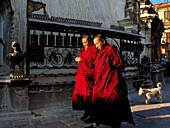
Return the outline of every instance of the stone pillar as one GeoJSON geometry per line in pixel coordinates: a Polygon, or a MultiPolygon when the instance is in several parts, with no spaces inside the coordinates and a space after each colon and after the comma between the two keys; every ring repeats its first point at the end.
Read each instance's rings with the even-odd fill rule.
{"type": "Polygon", "coordinates": [[[9,89],[8,85],[9,81],[1,80],[0,81],[0,112],[9,112],[11,109],[11,102],[9,89]]]}
{"type": "Polygon", "coordinates": [[[28,79],[15,80],[7,79],[0,79],[0,113],[3,112],[17,112],[28,111],[29,100],[28,91],[28,86],[30,82],[30,80],[28,79]]]}
{"type": "Polygon", "coordinates": [[[159,81],[159,71],[152,71],[151,74],[151,78],[154,84],[156,85],[159,81]]]}
{"type": "Polygon", "coordinates": [[[11,80],[11,82],[9,86],[10,90],[11,105],[12,111],[28,111],[29,100],[28,91],[28,86],[30,81],[28,80],[23,79],[21,80],[11,80]]]}
{"type": "Polygon", "coordinates": [[[1,15],[0,18],[0,66],[4,65],[3,64],[3,47],[4,49],[3,42],[3,21],[1,15]]]}
{"type": "Polygon", "coordinates": [[[0,66],[4,65],[3,64],[3,51],[4,47],[2,39],[0,37],[0,66]]]}
{"type": "Polygon", "coordinates": [[[2,16],[0,16],[0,38],[4,37],[3,36],[3,21],[4,23],[2,16]]]}

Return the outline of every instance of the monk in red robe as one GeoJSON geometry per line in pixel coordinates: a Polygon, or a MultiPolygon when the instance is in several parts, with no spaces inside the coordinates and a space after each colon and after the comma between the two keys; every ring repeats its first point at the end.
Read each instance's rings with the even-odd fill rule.
{"type": "Polygon", "coordinates": [[[129,102],[127,95],[128,95],[126,82],[122,76],[125,66],[123,58],[117,49],[117,47],[113,45],[114,46],[110,45],[106,42],[106,38],[102,36],[104,35],[98,34],[94,39],[94,43],[96,47],[99,51],[98,50],[97,56],[94,62],[95,70],[95,84],[93,88],[92,96],[93,112],[91,122],[95,122],[89,127],[93,128],[95,128],[99,126],[99,124],[103,124],[106,125],[111,126],[114,128],[121,127],[121,122],[127,122],[133,124],[134,124],[129,102]]]}
{"type": "Polygon", "coordinates": [[[82,39],[82,43],[84,47],[81,51],[79,57],[76,57],[76,62],[78,62],[78,67],[76,75],[76,82],[74,90],[72,97],[72,104],[73,110],[85,110],[85,114],[79,119],[85,120],[90,114],[89,105],[91,99],[93,84],[94,86],[94,68],[93,61],[94,63],[95,53],[96,49],[94,43],[93,45],[93,40],[89,35],[85,35],[82,39]]]}

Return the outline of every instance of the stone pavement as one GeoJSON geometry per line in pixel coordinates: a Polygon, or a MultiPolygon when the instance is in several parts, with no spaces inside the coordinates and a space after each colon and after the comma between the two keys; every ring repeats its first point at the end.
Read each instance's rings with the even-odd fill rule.
{"type": "MultiPolygon", "coordinates": [[[[71,108],[71,97],[67,97],[70,98],[70,103],[64,104],[58,107],[54,107],[41,109],[38,109],[32,112],[28,111],[19,113],[20,112],[14,113],[0,113],[0,128],[82,128],[88,125],[86,124],[79,119],[80,117],[83,113],[82,111],[73,111],[71,108]]],[[[138,96],[136,91],[134,89],[130,88],[129,94],[129,98],[134,119],[136,125],[135,128],[170,128],[170,77],[165,77],[165,83],[163,83],[162,92],[163,90],[163,103],[158,103],[156,98],[151,99],[151,103],[149,105],[145,105],[145,97],[143,96],[138,96]]],[[[131,125],[126,123],[123,123],[122,128],[133,128],[135,127],[131,125]]],[[[106,126],[102,125],[101,128],[108,128],[110,127],[106,126]]],[[[131,82],[128,82],[129,86],[127,87],[130,87],[131,82]]]]}

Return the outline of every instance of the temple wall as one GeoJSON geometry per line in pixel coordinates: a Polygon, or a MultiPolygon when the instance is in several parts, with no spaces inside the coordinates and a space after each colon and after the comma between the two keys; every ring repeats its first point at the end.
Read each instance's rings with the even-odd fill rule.
{"type": "Polygon", "coordinates": [[[18,40],[16,41],[20,42],[21,46],[23,51],[25,51],[26,47],[26,43],[27,31],[27,22],[26,15],[27,11],[26,13],[27,5],[27,0],[11,0],[11,3],[12,9],[14,12],[12,19],[12,21],[11,36],[12,40],[18,40]]]}
{"type": "MultiPolygon", "coordinates": [[[[117,25],[117,20],[123,19],[124,17],[124,11],[125,1],[127,0],[107,0],[107,2],[105,2],[102,0],[91,0],[93,1],[85,0],[52,0],[48,1],[44,0],[39,0],[46,4],[46,9],[50,18],[51,16],[67,18],[78,19],[96,22],[101,22],[102,24],[103,22],[102,27],[110,27],[110,25],[117,25]]],[[[43,10],[41,10],[37,12],[39,13],[43,13],[43,10]]],[[[37,13],[36,11],[35,13],[37,13]]]]}
{"type": "MultiPolygon", "coordinates": [[[[87,0],[59,0],[49,0],[51,1],[43,0],[33,0],[36,1],[42,2],[46,4],[46,9],[49,16],[68,18],[75,19],[79,19],[87,21],[99,22],[102,23],[102,27],[110,27],[110,25],[117,25],[117,20],[123,19],[125,10],[124,12],[125,1],[127,0],[107,0],[107,2],[103,2],[103,0],[95,0],[91,1],[87,0]]],[[[10,34],[11,39],[19,41],[21,44],[22,49],[25,51],[26,47],[26,37],[27,29],[26,31],[27,26],[26,15],[27,1],[25,0],[10,0],[12,8],[14,12],[11,21],[12,22],[11,35],[10,34]]],[[[43,9],[38,10],[40,11],[36,11],[33,13],[42,14],[43,14],[43,9]]]]}

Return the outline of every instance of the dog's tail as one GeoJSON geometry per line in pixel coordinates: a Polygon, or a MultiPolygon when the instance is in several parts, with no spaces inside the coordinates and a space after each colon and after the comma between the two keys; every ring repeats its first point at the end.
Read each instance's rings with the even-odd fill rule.
{"type": "Polygon", "coordinates": [[[157,86],[160,90],[162,86],[162,84],[163,83],[159,82],[158,81],[157,86]]]}

